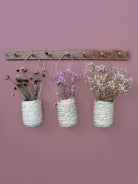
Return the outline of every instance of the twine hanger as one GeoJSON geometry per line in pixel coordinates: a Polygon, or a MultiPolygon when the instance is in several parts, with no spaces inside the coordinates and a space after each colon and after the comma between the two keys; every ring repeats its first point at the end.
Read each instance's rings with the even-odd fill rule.
{"type": "MultiPolygon", "coordinates": [[[[37,57],[40,68],[40,69],[42,73],[42,67],[39,56],[38,55],[36,56],[35,53],[34,55],[32,51],[25,59],[23,62],[22,66],[23,68],[25,64],[28,59],[32,56],[32,57],[37,57]]],[[[40,95],[42,90],[42,82],[43,78],[41,73],[41,77],[39,78],[41,78],[40,87],[38,95],[38,99],[40,99],[40,95]]],[[[45,62],[45,66],[46,68],[46,64],[45,62]]]]}
{"type": "Polygon", "coordinates": [[[95,66],[96,60],[99,56],[103,56],[106,60],[104,61],[108,62],[111,72],[112,76],[113,75],[112,66],[106,55],[102,52],[100,53],[96,56],[94,61],[93,64],[93,76],[94,78],[95,70],[95,66]]]}
{"type": "MultiPolygon", "coordinates": [[[[55,69],[55,73],[56,75],[57,71],[58,64],[66,55],[67,57],[70,56],[72,63],[72,69],[73,67],[74,62],[72,54],[67,51],[66,51],[64,55],[58,59],[57,63],[56,61],[55,69]]],[[[55,90],[57,98],[58,101],[58,94],[57,96],[58,91],[57,90],[57,85],[55,81],[55,90]]]]}

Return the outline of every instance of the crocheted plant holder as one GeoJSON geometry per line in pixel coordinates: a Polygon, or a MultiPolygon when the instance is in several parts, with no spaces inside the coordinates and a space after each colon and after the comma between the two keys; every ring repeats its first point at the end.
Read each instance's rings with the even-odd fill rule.
{"type": "Polygon", "coordinates": [[[30,101],[22,101],[22,117],[24,125],[29,126],[27,127],[32,127],[39,126],[41,124],[43,119],[42,114],[42,103],[40,99],[36,100],[30,101]]]}
{"type": "MultiPolygon", "coordinates": [[[[93,122],[96,127],[101,127],[106,128],[104,127],[109,127],[113,124],[113,120],[114,106],[114,102],[111,102],[99,100],[95,100],[94,103],[94,109],[93,122]]],[[[112,67],[109,61],[106,56],[102,53],[103,57],[104,56],[109,65],[111,72],[112,74],[112,67]]],[[[100,54],[99,53],[95,59],[93,67],[93,77],[95,73],[95,64],[97,57],[98,57],[102,54],[100,54]]]]}
{"type": "Polygon", "coordinates": [[[95,126],[97,127],[101,127],[105,128],[106,127],[110,127],[113,123],[114,106],[114,102],[110,102],[98,100],[96,101],[95,99],[94,104],[94,110],[93,121],[95,126]]]}
{"type": "MultiPolygon", "coordinates": [[[[30,101],[22,101],[21,108],[22,106],[22,116],[23,124],[29,127],[33,127],[38,126],[42,123],[43,119],[42,106],[42,102],[40,98],[40,95],[42,87],[42,81],[41,83],[40,88],[38,96],[38,99],[30,101]]],[[[23,67],[28,58],[32,55],[32,53],[28,55],[24,61],[22,67],[23,67]]],[[[38,57],[38,61],[40,65],[40,61],[38,57]]],[[[40,67],[41,69],[41,64],[40,67]]],[[[42,76],[41,79],[42,80],[42,76]]]]}
{"type": "Polygon", "coordinates": [[[66,127],[66,128],[75,126],[77,122],[77,113],[76,104],[76,100],[72,98],[70,98],[68,99],[62,100],[57,102],[57,106],[58,118],[59,125],[62,127],[66,127]]]}

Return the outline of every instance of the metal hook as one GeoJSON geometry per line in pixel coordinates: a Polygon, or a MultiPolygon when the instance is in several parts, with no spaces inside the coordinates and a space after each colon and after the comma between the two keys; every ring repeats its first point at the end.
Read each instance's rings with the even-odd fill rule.
{"type": "Polygon", "coordinates": [[[48,56],[51,57],[52,57],[52,56],[51,52],[48,52],[48,56]]]}
{"type": "Polygon", "coordinates": [[[31,55],[32,57],[36,57],[37,56],[32,53],[31,55]]]}
{"type": "Polygon", "coordinates": [[[123,54],[119,51],[118,54],[120,56],[123,54]]]}
{"type": "Polygon", "coordinates": [[[52,56],[51,52],[47,52],[46,50],[45,54],[50,57],[52,57],[52,56]]]}
{"type": "Polygon", "coordinates": [[[68,51],[66,51],[65,54],[68,58],[70,55],[68,51]]]}
{"type": "Polygon", "coordinates": [[[100,55],[104,57],[105,58],[106,58],[106,54],[105,56],[104,52],[100,52],[98,56],[100,56],[100,55]]]}
{"type": "Polygon", "coordinates": [[[15,57],[19,57],[18,56],[15,52],[14,55],[15,57]]]}
{"type": "Polygon", "coordinates": [[[86,55],[87,54],[83,53],[83,57],[86,57],[86,55]]]}

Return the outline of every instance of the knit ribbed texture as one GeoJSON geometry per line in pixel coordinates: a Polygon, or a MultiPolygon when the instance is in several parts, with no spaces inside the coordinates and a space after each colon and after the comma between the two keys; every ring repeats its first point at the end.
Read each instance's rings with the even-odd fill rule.
{"type": "Polygon", "coordinates": [[[42,122],[42,106],[41,101],[39,98],[38,100],[30,101],[22,101],[22,117],[24,125],[29,126],[27,127],[32,127],[40,125],[42,122]]]}
{"type": "Polygon", "coordinates": [[[112,125],[113,121],[114,106],[114,102],[110,102],[98,100],[96,101],[95,99],[94,104],[94,117],[93,115],[94,125],[97,127],[108,127],[112,125]]]}
{"type": "Polygon", "coordinates": [[[61,100],[57,102],[57,106],[58,118],[59,125],[62,127],[73,127],[77,122],[77,113],[76,104],[76,100],[72,98],[68,98],[70,99],[61,100]]]}

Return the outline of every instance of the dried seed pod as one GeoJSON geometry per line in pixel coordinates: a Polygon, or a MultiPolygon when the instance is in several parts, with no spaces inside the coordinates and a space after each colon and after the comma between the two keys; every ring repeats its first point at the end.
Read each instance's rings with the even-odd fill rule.
{"type": "Polygon", "coordinates": [[[19,83],[18,82],[17,87],[20,87],[21,85],[21,83],[19,83]]]}
{"type": "Polygon", "coordinates": [[[35,71],[34,74],[37,75],[39,74],[39,71],[35,71]]]}
{"type": "Polygon", "coordinates": [[[26,81],[22,81],[22,83],[25,87],[27,85],[26,81]]]}
{"type": "Polygon", "coordinates": [[[6,75],[5,78],[5,80],[8,80],[10,78],[9,75],[6,75]]]}
{"type": "Polygon", "coordinates": [[[46,73],[46,69],[44,68],[42,68],[42,72],[46,73]]]}
{"type": "Polygon", "coordinates": [[[16,77],[16,79],[21,79],[19,73],[16,77]]]}
{"type": "Polygon", "coordinates": [[[26,68],[22,67],[20,69],[21,72],[24,72],[24,69],[26,68]]]}
{"type": "Polygon", "coordinates": [[[28,71],[25,67],[23,72],[26,73],[28,71]]]}
{"type": "Polygon", "coordinates": [[[41,82],[41,79],[39,78],[38,77],[37,82],[41,82]]]}
{"type": "Polygon", "coordinates": [[[35,79],[34,84],[37,84],[37,80],[36,81],[35,79]]]}

